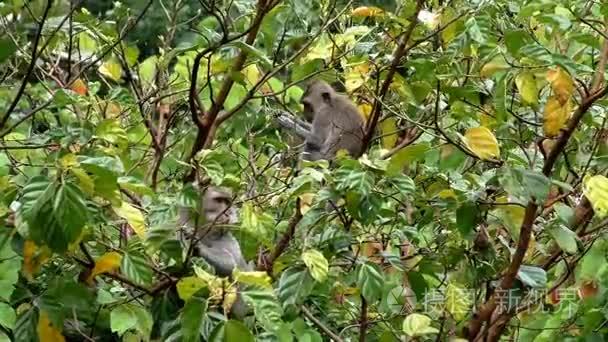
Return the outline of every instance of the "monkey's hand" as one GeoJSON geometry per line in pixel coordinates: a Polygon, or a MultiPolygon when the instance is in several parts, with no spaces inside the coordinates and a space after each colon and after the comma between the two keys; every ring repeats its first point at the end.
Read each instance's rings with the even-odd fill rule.
{"type": "Polygon", "coordinates": [[[286,112],[281,112],[275,116],[277,122],[279,126],[283,128],[294,132],[296,136],[302,139],[306,139],[310,134],[311,128],[311,124],[296,117],[286,112]]]}

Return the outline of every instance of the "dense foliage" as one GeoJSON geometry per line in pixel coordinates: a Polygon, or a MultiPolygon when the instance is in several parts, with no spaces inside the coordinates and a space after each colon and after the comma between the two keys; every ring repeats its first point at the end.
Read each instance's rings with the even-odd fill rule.
{"type": "Polygon", "coordinates": [[[6,0],[0,2],[0,341],[124,341],[153,340],[299,341],[500,340],[543,341],[564,340],[601,341],[607,338],[608,233],[608,148],[606,63],[608,59],[608,4],[590,0],[473,0],[403,0],[364,2],[349,0],[148,0],[130,1],[6,0]],[[336,161],[309,163],[297,161],[302,141],[278,124],[278,118],[299,114],[306,81],[317,78],[329,81],[355,101],[367,121],[366,152],[361,156],[339,155],[336,161]],[[197,206],[201,183],[231,187],[240,215],[234,233],[256,271],[236,270],[230,279],[216,278],[208,264],[179,242],[174,226],[179,208],[197,206]],[[241,321],[228,315],[237,286],[254,313],[241,321]]]}

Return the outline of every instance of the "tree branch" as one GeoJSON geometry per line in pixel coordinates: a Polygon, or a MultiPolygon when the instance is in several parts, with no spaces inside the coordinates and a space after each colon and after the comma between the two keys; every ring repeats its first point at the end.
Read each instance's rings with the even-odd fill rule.
{"type": "MultiPolygon", "coordinates": [[[[199,116],[199,108],[196,108],[196,102],[198,98],[196,88],[196,80],[198,75],[194,73],[199,67],[201,56],[193,68],[193,77],[191,81],[190,98],[190,104],[191,110],[194,109],[192,116],[198,128],[197,135],[188,159],[189,163],[196,155],[208,142],[209,135],[212,130],[218,115],[223,108],[224,103],[235,81],[233,77],[227,76],[223,83],[217,96],[212,102],[211,108],[207,111],[201,119],[199,116]],[[197,96],[194,99],[193,95],[197,96]]],[[[249,31],[246,36],[244,44],[248,45],[252,45],[255,41],[263,19],[268,12],[281,1],[258,0],[256,13],[249,31]]],[[[230,68],[231,72],[241,72],[249,52],[245,49],[241,49],[230,68]]],[[[185,180],[186,182],[191,181],[195,178],[195,170],[194,167],[185,180]]]]}
{"type": "Polygon", "coordinates": [[[9,106],[4,116],[0,117],[0,130],[4,127],[14,109],[15,109],[24,93],[25,89],[32,74],[34,70],[37,60],[39,56],[37,52],[38,47],[42,34],[43,27],[53,3],[53,0],[47,0],[45,8],[39,25],[35,36],[33,45],[32,50],[30,63],[24,76],[21,84],[19,88],[15,97],[9,106]]]}
{"type": "Polygon", "coordinates": [[[409,50],[407,47],[411,36],[418,22],[418,15],[421,10],[425,2],[424,0],[417,0],[415,11],[409,19],[410,23],[403,35],[401,37],[398,45],[392,56],[392,62],[388,70],[385,78],[377,97],[374,101],[372,108],[371,115],[366,128],[366,132],[364,136],[363,143],[362,153],[367,150],[371,141],[381,114],[381,102],[385,97],[388,91],[398,67],[403,63],[402,59],[407,56],[409,50]]]}

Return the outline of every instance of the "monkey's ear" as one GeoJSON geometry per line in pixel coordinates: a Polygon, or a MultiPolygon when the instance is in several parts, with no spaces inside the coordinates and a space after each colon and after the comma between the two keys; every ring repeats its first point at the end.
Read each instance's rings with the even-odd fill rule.
{"type": "Polygon", "coordinates": [[[330,92],[322,92],[321,95],[324,101],[328,103],[329,103],[331,99],[331,95],[330,92]]]}

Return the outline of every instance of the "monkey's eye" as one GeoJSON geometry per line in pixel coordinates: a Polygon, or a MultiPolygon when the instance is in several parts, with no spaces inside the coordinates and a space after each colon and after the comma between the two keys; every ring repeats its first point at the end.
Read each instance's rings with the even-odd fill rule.
{"type": "Polygon", "coordinates": [[[312,107],[309,101],[305,100],[303,102],[304,107],[304,111],[307,112],[312,112],[312,107]]]}
{"type": "Polygon", "coordinates": [[[223,205],[229,206],[231,203],[230,199],[226,198],[220,198],[216,200],[221,204],[225,204],[223,205]]]}

